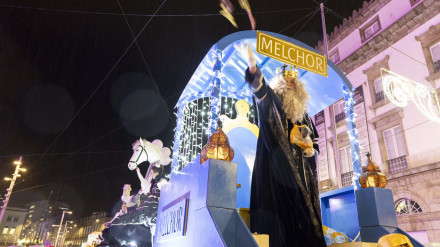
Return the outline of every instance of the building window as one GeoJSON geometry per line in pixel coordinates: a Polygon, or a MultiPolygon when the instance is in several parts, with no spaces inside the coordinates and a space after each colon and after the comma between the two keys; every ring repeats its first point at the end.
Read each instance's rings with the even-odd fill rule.
{"type": "Polygon", "coordinates": [[[345,107],[345,101],[343,100],[340,101],[334,104],[335,118],[336,123],[337,123],[345,119],[346,118],[345,107]]]}
{"type": "Polygon", "coordinates": [[[7,218],[7,222],[10,222],[12,220],[12,216],[8,216],[7,218]]]}
{"type": "Polygon", "coordinates": [[[353,165],[351,151],[351,147],[352,146],[348,145],[339,149],[339,162],[341,174],[341,178],[342,186],[344,187],[348,186],[352,184],[353,169],[353,165]]]}
{"type": "Polygon", "coordinates": [[[381,26],[379,18],[379,16],[376,16],[373,20],[368,23],[361,28],[361,34],[362,42],[364,42],[375,35],[376,34],[381,30],[381,26]]]}
{"type": "Polygon", "coordinates": [[[430,26],[427,31],[420,35],[415,37],[416,40],[419,41],[422,47],[424,58],[425,56],[426,65],[428,69],[429,75],[426,79],[428,81],[435,87],[435,82],[440,76],[440,67],[439,63],[440,57],[440,23],[430,26]]]}
{"type": "Polygon", "coordinates": [[[366,29],[365,30],[365,40],[369,39],[371,37],[380,30],[380,26],[378,21],[375,22],[370,26],[366,29]]]}
{"type": "Polygon", "coordinates": [[[382,78],[380,77],[374,80],[375,97],[375,101],[376,103],[381,101],[384,100],[384,94],[383,89],[382,78]]]}
{"type": "Polygon", "coordinates": [[[440,71],[440,42],[438,42],[438,43],[430,47],[430,51],[432,59],[434,66],[434,73],[440,71]]]}
{"type": "Polygon", "coordinates": [[[9,234],[14,234],[15,232],[15,227],[12,227],[9,232],[9,234]]]}
{"type": "Polygon", "coordinates": [[[9,229],[8,227],[4,227],[2,233],[3,234],[7,234],[9,229]]]}
{"type": "Polygon", "coordinates": [[[14,217],[14,222],[18,222],[19,217],[17,216],[14,217]]]}
{"type": "Polygon", "coordinates": [[[395,210],[397,215],[410,215],[420,213],[422,213],[422,209],[418,203],[412,200],[405,198],[401,198],[403,199],[399,199],[395,204],[395,210]]]}
{"type": "Polygon", "coordinates": [[[402,129],[402,128],[399,124],[398,126],[391,128],[387,130],[383,131],[383,133],[385,144],[388,160],[392,159],[406,155],[406,152],[404,144],[404,135],[402,129]]]}
{"type": "Polygon", "coordinates": [[[406,155],[407,155],[405,147],[405,140],[401,125],[397,126],[383,131],[383,137],[385,145],[387,157],[387,162],[389,169],[390,173],[401,171],[407,169],[406,155]]]}
{"type": "Polygon", "coordinates": [[[371,110],[375,113],[376,109],[386,104],[386,100],[380,100],[384,98],[383,87],[381,77],[381,68],[389,70],[389,66],[388,62],[390,57],[387,54],[383,59],[375,62],[373,64],[370,68],[362,71],[367,77],[367,84],[370,94],[371,98],[371,105],[368,106],[370,110],[371,110]]]}
{"type": "Polygon", "coordinates": [[[348,172],[353,171],[352,159],[351,150],[351,146],[349,145],[339,149],[339,161],[341,169],[341,173],[345,173],[348,172]]]}
{"type": "Polygon", "coordinates": [[[335,63],[341,60],[340,59],[338,48],[337,50],[336,48],[336,50],[330,53],[329,58],[333,63],[335,63]]]}

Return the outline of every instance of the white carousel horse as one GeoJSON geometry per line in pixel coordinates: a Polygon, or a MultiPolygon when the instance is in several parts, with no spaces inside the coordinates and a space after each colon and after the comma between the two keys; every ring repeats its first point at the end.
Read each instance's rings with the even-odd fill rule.
{"type": "MultiPolygon", "coordinates": [[[[167,165],[171,162],[170,157],[171,152],[169,148],[163,146],[162,141],[158,140],[154,140],[152,143],[141,138],[133,144],[133,150],[134,152],[129,162],[128,167],[131,171],[132,170],[136,169],[137,174],[139,179],[141,183],[142,193],[146,195],[150,192],[151,181],[156,175],[153,171],[153,166],[159,167],[167,165]],[[145,178],[141,173],[138,166],[145,161],[149,161],[150,165],[147,172],[145,178]]],[[[157,186],[163,185],[164,181],[160,181],[157,186]]]]}
{"type": "MultiPolygon", "coordinates": [[[[153,142],[149,142],[146,140],[141,138],[133,144],[133,154],[128,164],[128,168],[133,171],[135,168],[139,179],[141,183],[141,189],[137,196],[139,196],[142,194],[146,195],[150,192],[151,188],[151,181],[160,174],[154,172],[154,167],[159,167],[168,165],[171,161],[170,156],[171,152],[169,148],[163,147],[163,143],[159,140],[154,140],[153,142]],[[145,177],[142,175],[138,166],[147,160],[150,164],[147,172],[145,177]]],[[[151,221],[157,216],[152,217],[147,217],[146,221],[144,224],[148,227],[150,227],[151,237],[151,241],[153,244],[153,238],[154,238],[156,223],[151,221]]],[[[159,190],[168,181],[163,178],[157,182],[157,186],[159,190]]]]}

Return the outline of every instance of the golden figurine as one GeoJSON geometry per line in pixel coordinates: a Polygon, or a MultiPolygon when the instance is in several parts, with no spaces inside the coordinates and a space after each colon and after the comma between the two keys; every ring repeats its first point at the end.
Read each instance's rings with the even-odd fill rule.
{"type": "Polygon", "coordinates": [[[378,187],[383,188],[386,186],[387,182],[386,176],[382,173],[378,165],[377,165],[373,162],[371,158],[371,155],[368,151],[366,155],[368,158],[368,163],[364,166],[362,168],[362,174],[359,178],[359,182],[360,184],[363,188],[374,187],[378,187]]]}
{"type": "Polygon", "coordinates": [[[218,127],[214,133],[209,137],[208,142],[205,146],[201,151],[200,160],[200,165],[204,162],[209,159],[215,159],[228,161],[232,161],[234,154],[234,150],[230,147],[228,139],[225,133],[223,132],[219,123],[218,127]]]}

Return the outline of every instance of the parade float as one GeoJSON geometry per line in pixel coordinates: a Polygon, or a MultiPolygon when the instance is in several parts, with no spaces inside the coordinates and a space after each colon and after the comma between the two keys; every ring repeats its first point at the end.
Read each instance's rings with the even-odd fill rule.
{"type": "MultiPolygon", "coordinates": [[[[276,69],[288,64],[298,67],[298,77],[304,83],[311,100],[308,105],[310,117],[314,115],[340,99],[344,98],[354,171],[353,185],[320,195],[322,219],[329,244],[352,240],[373,243],[377,243],[382,236],[392,233],[407,234],[398,228],[394,210],[391,191],[383,188],[373,187],[362,189],[359,183],[359,176],[364,184],[375,178],[381,179],[380,175],[374,175],[374,164],[371,174],[361,175],[362,169],[354,111],[353,87],[347,78],[332,62],[309,46],[291,38],[277,33],[254,31],[243,31],[228,35],[212,46],[203,59],[186,86],[176,105],[177,119],[171,165],[161,163],[163,167],[169,167],[171,174],[163,173],[163,183],[160,187],[160,198],[155,198],[154,204],[135,211],[122,213],[114,219],[106,231],[115,233],[103,233],[106,242],[111,242],[119,233],[119,244],[122,240],[126,244],[135,240],[147,244],[151,238],[155,246],[268,246],[267,236],[252,234],[248,229],[251,179],[258,135],[256,116],[253,107],[252,93],[248,85],[244,80],[244,75],[247,65],[234,45],[245,42],[249,44],[256,55],[257,65],[268,81],[276,75],[276,69]],[[137,232],[126,227],[130,225],[143,225],[152,231],[137,232]],[[154,216],[154,224],[148,224],[146,215],[154,216]],[[124,227],[117,229],[118,224],[124,227]]],[[[138,202],[137,195],[127,199],[126,205],[138,202]]],[[[416,241],[409,237],[414,246],[422,246],[416,241]]],[[[150,183],[151,177],[147,174],[146,181],[150,183]]]]}

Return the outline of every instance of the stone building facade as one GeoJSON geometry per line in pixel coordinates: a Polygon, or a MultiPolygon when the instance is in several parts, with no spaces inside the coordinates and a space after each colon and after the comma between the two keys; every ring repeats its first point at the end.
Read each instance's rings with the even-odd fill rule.
{"type": "MultiPolygon", "coordinates": [[[[363,164],[366,162],[365,152],[370,151],[373,159],[388,177],[387,188],[392,189],[394,198],[399,227],[408,232],[423,243],[428,244],[440,243],[440,119],[438,98],[440,90],[440,1],[430,0],[372,0],[364,2],[362,9],[353,11],[352,16],[345,20],[328,35],[328,57],[344,72],[355,88],[355,111],[363,164]],[[413,85],[414,88],[423,87],[429,88],[429,97],[423,98],[415,89],[407,104],[396,105],[389,95],[393,95],[395,88],[386,87],[384,81],[388,75],[394,75],[402,82],[413,85]]],[[[321,193],[351,185],[353,170],[345,111],[345,103],[342,98],[332,106],[317,114],[314,118],[320,137],[319,178],[321,193]]],[[[316,48],[324,54],[324,45],[320,42],[316,48]]],[[[337,10],[329,10],[328,14],[338,16],[337,10]]]]}
{"type": "MultiPolygon", "coordinates": [[[[26,205],[27,213],[25,217],[23,226],[22,230],[20,234],[20,242],[24,244],[42,244],[46,241],[54,242],[56,236],[56,232],[57,228],[52,226],[58,224],[59,224],[63,210],[69,210],[69,205],[65,203],[51,200],[43,200],[39,201],[33,202],[26,205]]],[[[66,215],[64,220],[68,220],[66,215]]]]}
{"type": "Polygon", "coordinates": [[[66,237],[61,246],[81,246],[87,242],[89,234],[96,232],[103,232],[105,225],[105,223],[111,220],[111,219],[106,212],[94,212],[90,216],[82,218],[75,220],[70,224],[66,233],[66,237]]]}
{"type": "Polygon", "coordinates": [[[0,244],[7,245],[14,245],[18,242],[19,238],[27,211],[25,208],[16,207],[12,206],[8,206],[5,211],[3,218],[0,225],[0,244]]]}

